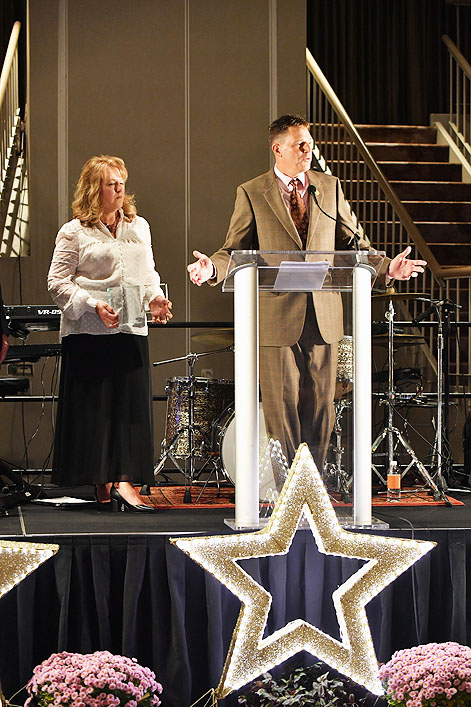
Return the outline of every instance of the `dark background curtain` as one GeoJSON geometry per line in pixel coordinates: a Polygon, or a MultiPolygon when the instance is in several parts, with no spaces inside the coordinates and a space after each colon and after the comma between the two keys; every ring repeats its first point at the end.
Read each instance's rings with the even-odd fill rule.
{"type": "Polygon", "coordinates": [[[443,113],[448,111],[448,66],[447,51],[441,37],[447,33],[471,63],[471,6],[452,6],[443,0],[307,0],[307,44],[311,52],[355,123],[428,125],[430,113],[443,113]]]}

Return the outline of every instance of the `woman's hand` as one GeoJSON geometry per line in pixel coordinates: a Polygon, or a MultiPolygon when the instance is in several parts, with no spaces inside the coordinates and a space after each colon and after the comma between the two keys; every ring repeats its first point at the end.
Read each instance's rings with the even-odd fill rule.
{"type": "Polygon", "coordinates": [[[172,318],[173,314],[171,313],[172,305],[171,301],[159,295],[149,302],[149,307],[152,317],[152,323],[166,324],[168,320],[172,318]]]}
{"type": "Polygon", "coordinates": [[[119,314],[115,312],[111,306],[107,303],[103,301],[98,301],[95,308],[98,315],[105,325],[109,328],[116,328],[119,324],[119,314]]]}

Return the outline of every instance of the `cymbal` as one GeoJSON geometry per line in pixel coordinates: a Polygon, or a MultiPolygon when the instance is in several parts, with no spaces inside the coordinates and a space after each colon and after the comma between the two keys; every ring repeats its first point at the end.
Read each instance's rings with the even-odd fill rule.
{"type": "MultiPolygon", "coordinates": [[[[422,345],[425,343],[425,339],[421,335],[407,334],[394,334],[393,341],[394,347],[417,345],[422,345]]],[[[389,337],[387,333],[383,334],[373,334],[372,337],[373,346],[382,346],[387,347],[389,344],[389,337]]]]}
{"type": "Polygon", "coordinates": [[[405,292],[388,291],[378,294],[372,295],[372,300],[381,300],[398,299],[407,300],[421,298],[425,298],[431,300],[430,293],[420,292],[405,292]]]}
{"type": "Polygon", "coordinates": [[[191,335],[191,340],[195,342],[200,343],[206,346],[231,346],[234,342],[234,332],[233,328],[220,328],[218,329],[202,329],[191,335]]]}

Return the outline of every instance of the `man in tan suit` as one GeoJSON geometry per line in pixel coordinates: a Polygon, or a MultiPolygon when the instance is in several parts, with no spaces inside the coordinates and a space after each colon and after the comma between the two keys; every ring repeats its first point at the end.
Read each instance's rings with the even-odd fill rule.
{"type": "MultiPolygon", "coordinates": [[[[234,210],[224,245],[209,258],[198,250],[193,253],[198,260],[187,267],[191,281],[199,286],[205,281],[215,285],[224,279],[231,251],[245,249],[268,250],[312,250],[319,251],[344,250],[354,247],[352,234],[356,229],[338,179],[333,176],[311,170],[313,141],[309,131],[309,125],[301,116],[285,115],[273,122],[269,129],[269,138],[275,161],[275,168],[239,186],[237,192],[234,210]],[[331,218],[323,214],[315,203],[310,186],[314,187],[319,205],[331,218]]],[[[340,294],[323,292],[303,293],[276,293],[260,292],[260,382],[267,435],[280,441],[287,458],[291,461],[300,442],[308,442],[318,467],[322,470],[334,421],[334,399],[337,364],[337,344],[343,335],[343,314],[340,294]]],[[[408,260],[409,248],[385,265],[382,278],[408,279],[422,271],[426,261],[408,260]]],[[[368,244],[360,239],[359,248],[367,248],[368,244]]]]}

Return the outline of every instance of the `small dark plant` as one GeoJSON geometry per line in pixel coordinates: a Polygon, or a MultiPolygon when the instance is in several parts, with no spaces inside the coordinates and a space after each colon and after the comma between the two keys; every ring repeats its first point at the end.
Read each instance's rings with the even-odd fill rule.
{"type": "Polygon", "coordinates": [[[329,669],[323,662],[318,662],[306,668],[298,667],[276,681],[269,672],[264,674],[251,684],[247,692],[238,698],[238,704],[250,707],[274,707],[274,705],[312,707],[355,707],[373,705],[376,701],[371,694],[369,700],[365,690],[346,678],[342,678],[329,669]]]}

